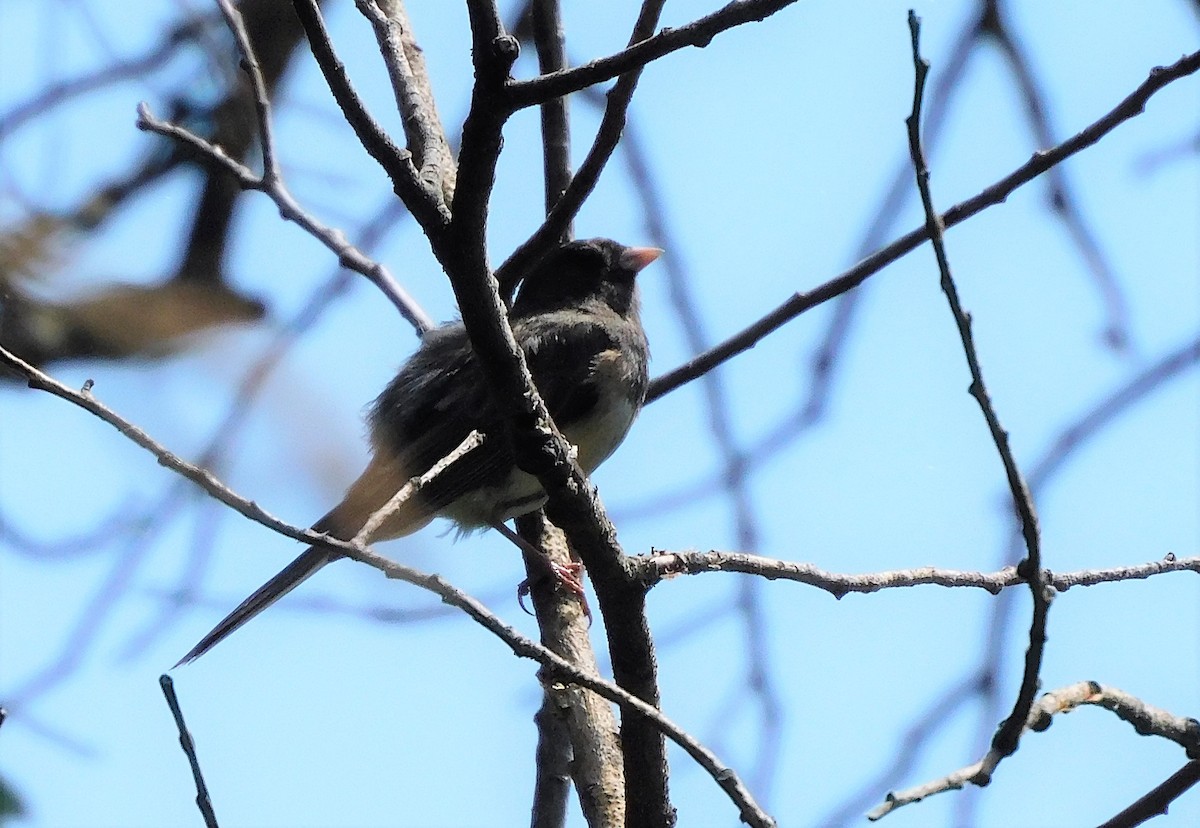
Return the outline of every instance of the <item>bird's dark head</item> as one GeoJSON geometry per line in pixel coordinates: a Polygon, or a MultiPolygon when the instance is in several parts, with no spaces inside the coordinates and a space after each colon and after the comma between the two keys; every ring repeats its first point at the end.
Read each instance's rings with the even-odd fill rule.
{"type": "Polygon", "coordinates": [[[513,314],[525,315],[581,306],[593,300],[601,301],[623,316],[637,311],[635,278],[637,273],[659,257],[663,251],[657,248],[627,247],[609,239],[598,238],[565,243],[544,257],[523,280],[513,306],[513,314]]]}

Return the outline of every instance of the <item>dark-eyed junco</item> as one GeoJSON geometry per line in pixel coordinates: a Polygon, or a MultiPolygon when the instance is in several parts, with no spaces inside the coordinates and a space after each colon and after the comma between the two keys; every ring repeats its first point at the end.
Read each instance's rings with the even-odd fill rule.
{"type": "MultiPolygon", "coordinates": [[[[536,478],[517,468],[503,432],[503,426],[462,323],[452,323],[427,333],[418,349],[375,402],[369,416],[373,452],[371,462],[337,505],[312,528],[350,541],[410,479],[423,474],[458,447],[473,429],[485,436],[482,444],[460,457],[388,515],[364,540],[373,541],[400,537],[420,529],[437,516],[449,518],[464,530],[493,526],[541,507],[547,497],[536,478]]],[[[621,444],[643,403],[648,383],[648,346],[640,320],[635,275],[662,254],[657,248],[630,248],[605,238],[567,243],[546,256],[523,280],[508,319],[535,383],[558,427],[577,449],[577,462],[589,474],[621,444]]],[[[178,663],[191,662],[338,556],[337,552],[314,545],[232,611],[178,663]]]]}

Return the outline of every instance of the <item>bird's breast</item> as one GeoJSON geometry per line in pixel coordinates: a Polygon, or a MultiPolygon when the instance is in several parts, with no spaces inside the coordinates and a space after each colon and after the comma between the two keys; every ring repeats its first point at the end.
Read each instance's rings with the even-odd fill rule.
{"type": "Polygon", "coordinates": [[[630,376],[633,366],[617,348],[601,352],[595,357],[589,382],[596,391],[596,403],[587,414],[574,421],[562,426],[564,435],[578,449],[577,462],[589,476],[604,460],[609,457],[626,436],[639,409],[638,401],[631,397],[631,391],[636,392],[636,378],[630,376]]]}

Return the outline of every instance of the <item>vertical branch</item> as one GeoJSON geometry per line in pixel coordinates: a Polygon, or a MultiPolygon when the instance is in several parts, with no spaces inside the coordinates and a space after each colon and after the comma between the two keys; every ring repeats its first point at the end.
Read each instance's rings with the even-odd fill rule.
{"type": "Polygon", "coordinates": [[[502,144],[501,130],[510,113],[504,106],[504,88],[509,72],[519,53],[518,41],[505,32],[493,0],[467,0],[472,36],[472,55],[475,77],[470,108],[464,123],[459,157],[458,184],[454,194],[448,244],[435,245],[435,251],[451,277],[457,298],[469,331],[472,308],[464,306],[464,298],[454,278],[464,267],[478,274],[487,271],[486,226],[489,199],[494,185],[495,171],[502,144]]]}
{"type": "MultiPolygon", "coordinates": [[[[628,108],[644,67],[639,66],[620,76],[608,95],[608,102],[593,144],[567,188],[540,228],[497,269],[496,276],[506,294],[510,294],[524,271],[541,258],[565,232],[596,184],[600,175],[620,140],[628,108]]],[[[642,7],[629,41],[633,45],[652,36],[657,26],[665,0],[644,0],[642,7]]]]}
{"type": "Polygon", "coordinates": [[[1044,652],[1046,624],[1050,600],[1050,590],[1042,570],[1038,521],[1030,492],[1013,456],[1006,432],[1001,425],[985,385],[971,329],[971,315],[964,311],[951,272],[944,244],[944,222],[934,207],[929,185],[929,172],[921,145],[919,122],[924,88],[929,65],[920,57],[919,44],[920,21],[911,9],[908,16],[915,73],[913,109],[907,121],[910,150],[926,219],[926,229],[933,247],[941,276],[941,284],[957,326],[972,379],[969,392],[976,400],[985,418],[994,443],[1001,459],[1026,546],[1027,556],[1017,569],[1029,584],[1033,599],[1033,614],[1022,682],[1013,710],[993,738],[992,747],[1002,758],[1015,751],[1036,693],[1040,668],[1044,652]]]}
{"type": "MultiPolygon", "coordinates": [[[[534,828],[561,824],[550,821],[557,808],[561,769],[551,763],[564,750],[569,756],[567,767],[575,785],[581,807],[588,825],[615,828],[624,824],[625,783],[617,725],[612,706],[600,696],[580,686],[544,679],[544,701],[538,716],[539,736],[537,778],[534,800],[534,828]]],[[[526,568],[530,572],[531,596],[544,645],[583,671],[599,677],[599,670],[589,636],[589,620],[578,597],[558,589],[554,580],[545,578],[545,561],[532,561],[526,553],[526,568]]],[[[518,530],[556,564],[568,566],[574,561],[564,532],[536,512],[517,519],[518,530]]]]}
{"type": "Polygon", "coordinates": [[[273,128],[271,123],[269,95],[266,83],[241,15],[233,6],[231,0],[217,0],[220,10],[234,36],[243,61],[243,67],[251,86],[259,133],[263,166],[262,183],[267,187],[279,185],[280,173],[274,147],[273,128]]]}
{"type": "MultiPolygon", "coordinates": [[[[564,194],[571,180],[570,143],[568,108],[568,98],[564,95],[545,102],[540,106],[545,188],[545,208],[548,215],[564,194]]],[[[540,72],[546,74],[567,68],[564,31],[559,0],[533,0],[531,11],[532,25],[540,72]]],[[[574,234],[570,221],[557,240],[562,242],[569,241],[574,234]]]]}
{"type": "MultiPolygon", "coordinates": [[[[612,707],[600,697],[580,687],[554,682],[545,685],[543,704],[538,716],[539,744],[534,818],[551,819],[557,812],[555,773],[544,759],[554,756],[553,745],[561,743],[571,758],[568,766],[586,822],[592,826],[624,826],[625,780],[617,723],[612,707]]],[[[540,587],[535,579],[532,597],[544,644],[581,668],[599,674],[589,634],[589,620],[580,601],[555,590],[540,587]]],[[[546,101],[540,108],[543,154],[545,211],[549,213],[561,197],[571,180],[569,116],[566,95],[546,101]]],[[[565,37],[559,0],[533,0],[528,11],[540,70],[543,74],[567,68],[565,37]]],[[[564,533],[539,513],[517,520],[518,530],[560,565],[570,566],[575,559],[564,533]]],[[[569,224],[557,241],[568,242],[574,233],[569,224]]],[[[536,569],[529,561],[525,563],[532,576],[536,569]]]]}
{"type": "Polygon", "coordinates": [[[312,52],[340,109],[366,151],[378,162],[390,179],[395,191],[431,240],[442,238],[449,221],[449,212],[443,202],[422,180],[409,152],[396,146],[370,114],[349,81],[344,65],[334,50],[316,0],[291,0],[309,41],[312,52]]]}
{"type": "Polygon", "coordinates": [[[429,191],[439,197],[443,206],[452,202],[455,188],[456,174],[455,163],[439,117],[423,54],[416,41],[411,24],[402,0],[355,0],[357,8],[372,24],[385,62],[405,131],[408,147],[421,180],[429,191]]]}

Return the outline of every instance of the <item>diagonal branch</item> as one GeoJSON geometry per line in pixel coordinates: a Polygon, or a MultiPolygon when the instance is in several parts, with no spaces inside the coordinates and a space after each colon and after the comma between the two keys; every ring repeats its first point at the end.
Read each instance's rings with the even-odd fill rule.
{"type": "Polygon", "coordinates": [[[242,57],[244,70],[250,82],[259,135],[263,166],[262,181],[264,188],[280,185],[281,175],[276,154],[270,110],[269,92],[259,63],[240,13],[232,4],[231,0],[218,0],[218,5],[223,16],[234,37],[242,57]]]}
{"type": "MultiPolygon", "coordinates": [[[[1044,731],[1052,724],[1054,715],[1070,712],[1084,705],[1099,706],[1112,712],[1119,718],[1129,723],[1140,735],[1153,735],[1168,739],[1184,747],[1190,760],[1200,758],[1200,722],[1193,718],[1178,716],[1149,704],[1118,689],[1089,680],[1045,693],[1022,721],[1023,730],[1044,731]]],[[[904,806],[938,793],[960,789],[966,784],[987,785],[995,768],[1004,757],[994,746],[977,762],[931,782],[899,792],[889,792],[886,801],[868,813],[868,819],[875,821],[904,806]]]]}
{"type": "MultiPolygon", "coordinates": [[[[686,363],[652,380],[646,402],[653,401],[747,350],[797,316],[835,297],[848,292],[885,267],[918,247],[929,238],[927,229],[923,227],[912,231],[864,259],[841,275],[810,291],[795,293],[785,302],[740,332],[686,363]]],[[[939,217],[947,229],[961,223],[988,208],[1003,202],[1016,190],[1075,154],[1099,141],[1118,126],[1142,113],[1148,101],[1163,88],[1200,70],[1200,51],[1185,56],[1172,65],[1154,68],[1147,79],[1110,111],[1075,135],[1049,150],[1035,152],[1027,162],[976,195],[951,208],[939,217]]]]}
{"type": "Polygon", "coordinates": [[[509,83],[508,94],[510,105],[514,110],[544,103],[642,68],[661,57],[689,46],[705,48],[717,34],[750,22],[757,22],[796,2],[796,0],[734,0],[718,11],[679,28],[669,28],[652,37],[647,33],[645,37],[630,41],[629,47],[618,53],[574,68],[551,72],[529,80],[509,83]]]}
{"type": "Polygon", "coordinates": [[[293,0],[293,5],[309,40],[311,49],[336,101],[364,148],[381,166],[391,181],[396,193],[409,209],[430,238],[443,233],[449,221],[449,213],[439,194],[424,184],[409,152],[396,146],[370,114],[350,83],[345,67],[334,51],[316,0],[293,0]]]}
{"type": "Polygon", "coordinates": [[[1115,816],[1101,824],[1098,828],[1130,828],[1160,815],[1165,815],[1170,804],[1200,781],[1200,760],[1194,759],[1173,774],[1166,780],[1115,816]]]}
{"type": "Polygon", "coordinates": [[[237,494],[207,470],[179,458],[139,428],[96,399],[91,392],[90,380],[80,392],[68,387],[20,359],[0,346],[0,363],[25,377],[32,388],[50,393],[88,411],[155,456],[159,464],[199,485],[203,490],[242,515],[292,539],[337,550],[340,554],[379,569],[389,578],[405,581],[437,595],[447,604],[456,607],[509,646],[517,656],[532,659],[547,669],[549,678],[576,683],[629,710],[675,742],[703,767],[734,802],[743,821],[759,828],[773,828],[774,822],[758,805],[734,771],[653,705],[616,685],[585,672],[543,646],[520,634],[472,597],[437,576],[392,561],[361,544],[288,524],[253,502],[237,494]]]}
{"type": "MultiPolygon", "coordinates": [[[[627,112],[644,66],[635,66],[620,77],[608,95],[608,100],[593,144],[571,181],[542,224],[495,272],[504,297],[511,296],[520,278],[564,236],[584,202],[590,195],[620,139],[624,127],[627,112]]],[[[644,0],[629,42],[635,44],[649,38],[657,26],[665,0],[644,0]]]]}
{"type": "Polygon", "coordinates": [[[456,165],[438,114],[423,54],[414,37],[412,27],[402,0],[355,0],[357,7],[373,26],[391,82],[414,164],[426,191],[433,193],[443,208],[453,201],[456,177],[456,165]]]}
{"type": "Polygon", "coordinates": [[[138,106],[138,128],[180,141],[200,153],[210,162],[219,165],[232,175],[243,189],[262,191],[275,202],[283,218],[298,225],[336,255],[341,265],[363,275],[380,289],[406,320],[422,333],[435,326],[419,305],[394,278],[385,266],[371,259],[347,239],[342,232],[324,224],[301,207],[279,177],[270,182],[254,174],[249,168],[230,156],[220,147],[175,124],[158,119],[144,102],[138,106]]]}

